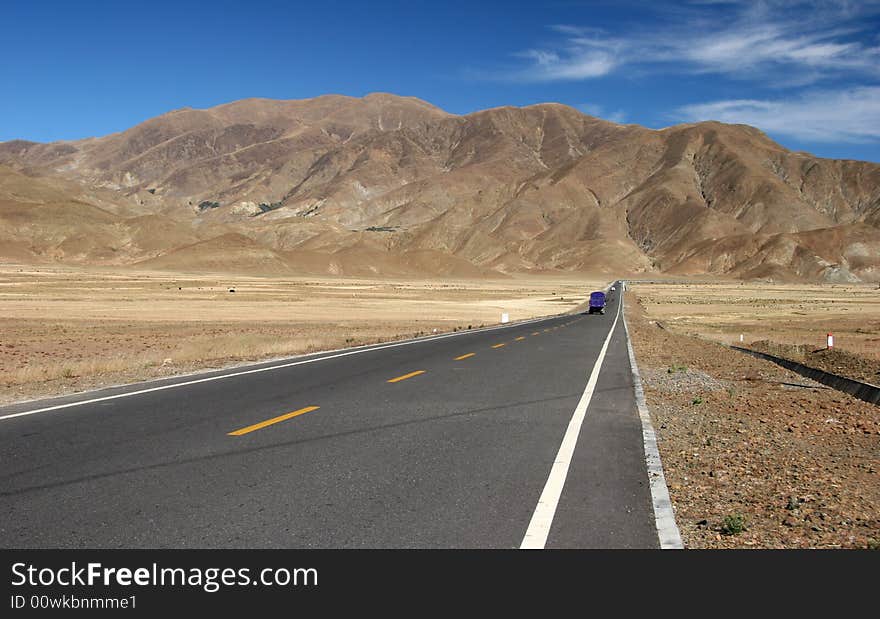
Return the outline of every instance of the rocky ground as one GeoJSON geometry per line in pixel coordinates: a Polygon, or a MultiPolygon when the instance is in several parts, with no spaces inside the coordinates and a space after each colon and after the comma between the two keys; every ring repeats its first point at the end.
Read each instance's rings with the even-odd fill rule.
{"type": "Polygon", "coordinates": [[[647,318],[634,293],[628,293],[627,317],[648,403],[658,436],[663,464],[682,537],[687,548],[877,548],[880,543],[880,408],[813,382],[769,362],[750,357],[710,341],[668,331],[647,318]]]}

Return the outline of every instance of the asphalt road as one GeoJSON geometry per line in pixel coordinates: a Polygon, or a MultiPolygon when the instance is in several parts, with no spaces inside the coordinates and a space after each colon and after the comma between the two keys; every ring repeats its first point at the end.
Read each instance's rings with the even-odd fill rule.
{"type": "Polygon", "coordinates": [[[544,510],[546,548],[657,548],[658,542],[622,319],[617,322],[572,451],[565,477],[552,482],[560,449],[602,349],[619,309],[615,298],[604,315],[567,315],[524,324],[301,358],[0,408],[0,548],[131,548],[279,548],[520,547],[537,511],[544,510]],[[555,482],[562,489],[552,510],[538,504],[555,482]]]}

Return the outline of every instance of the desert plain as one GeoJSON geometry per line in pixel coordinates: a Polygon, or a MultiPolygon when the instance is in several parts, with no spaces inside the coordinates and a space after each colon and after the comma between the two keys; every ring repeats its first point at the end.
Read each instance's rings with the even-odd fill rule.
{"type": "Polygon", "coordinates": [[[404,280],[321,277],[279,278],[135,271],[97,268],[31,267],[12,265],[0,268],[0,401],[4,403],[262,360],[497,324],[504,312],[513,321],[572,310],[583,303],[590,290],[608,283],[597,277],[536,278],[515,277],[492,280],[404,280]]]}
{"type": "Polygon", "coordinates": [[[806,284],[692,280],[688,282],[672,281],[656,281],[633,284],[644,307],[646,317],[664,329],[729,345],[737,345],[787,358],[833,373],[873,384],[880,384],[880,288],[875,284],[806,284]],[[826,347],[829,333],[833,336],[833,349],[826,347]]]}
{"type": "Polygon", "coordinates": [[[739,344],[740,334],[745,344],[768,340],[781,344],[807,344],[817,348],[825,346],[827,333],[835,334],[834,347],[880,360],[880,288],[875,284],[791,284],[731,281],[681,282],[639,282],[636,287],[650,317],[673,329],[730,344],[739,344]]]}

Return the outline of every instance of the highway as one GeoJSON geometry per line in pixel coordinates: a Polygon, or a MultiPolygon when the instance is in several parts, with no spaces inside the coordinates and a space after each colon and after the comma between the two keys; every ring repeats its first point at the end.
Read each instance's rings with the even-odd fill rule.
{"type": "Polygon", "coordinates": [[[623,321],[616,293],[604,315],[571,314],[506,326],[314,355],[10,406],[0,407],[0,548],[659,548],[658,536],[623,321]]]}

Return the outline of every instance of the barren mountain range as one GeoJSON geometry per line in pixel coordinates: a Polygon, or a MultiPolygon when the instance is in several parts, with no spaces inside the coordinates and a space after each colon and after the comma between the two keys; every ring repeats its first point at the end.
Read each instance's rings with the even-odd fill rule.
{"type": "Polygon", "coordinates": [[[551,272],[713,274],[742,278],[826,281],[880,281],[880,164],[825,159],[786,150],[754,127],[707,122],[656,130],[604,121],[559,104],[496,108],[462,116],[450,114],[416,98],[373,93],[361,99],[334,95],[296,101],[248,99],[205,110],[180,109],[107,137],[43,144],[17,140],[0,143],[0,262],[132,265],[145,269],[280,274],[491,276],[521,272],[551,272]]]}

